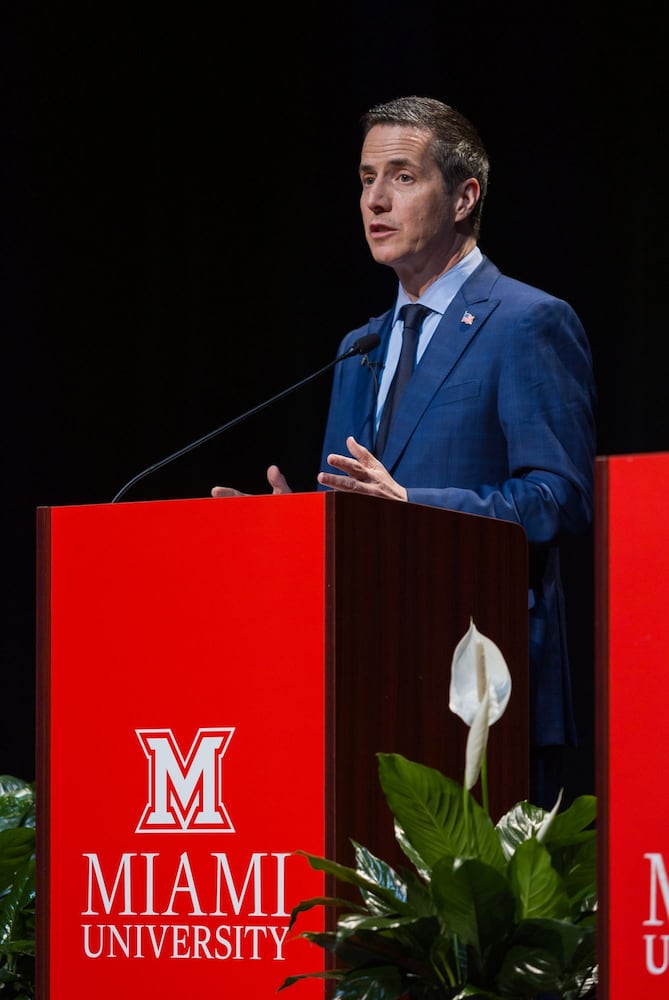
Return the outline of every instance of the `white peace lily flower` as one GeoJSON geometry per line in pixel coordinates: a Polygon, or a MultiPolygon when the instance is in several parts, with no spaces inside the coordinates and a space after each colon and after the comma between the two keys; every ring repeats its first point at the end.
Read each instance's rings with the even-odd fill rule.
{"type": "Polygon", "coordinates": [[[487,721],[488,726],[494,724],[503,714],[508,704],[511,692],[511,676],[505,660],[498,646],[490,639],[479,632],[471,619],[470,627],[456,647],[452,659],[449,708],[471,727],[486,692],[489,694],[487,721]]]}
{"type": "Polygon", "coordinates": [[[478,780],[487,746],[489,727],[501,717],[509,701],[511,690],[511,677],[502,653],[493,641],[479,633],[471,619],[469,629],[454,651],[452,663],[449,708],[456,714],[461,717],[470,728],[466,746],[465,773],[465,788],[470,791],[478,780]]]}
{"type": "Polygon", "coordinates": [[[466,747],[465,772],[465,786],[467,790],[471,790],[478,780],[482,762],[487,746],[489,727],[488,719],[490,696],[490,691],[486,690],[477,710],[468,735],[466,747]]]}

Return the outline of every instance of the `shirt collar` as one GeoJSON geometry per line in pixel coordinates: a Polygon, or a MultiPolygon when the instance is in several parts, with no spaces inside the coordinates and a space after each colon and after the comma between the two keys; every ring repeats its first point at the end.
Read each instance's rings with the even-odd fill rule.
{"type": "MultiPolygon", "coordinates": [[[[438,314],[443,315],[460,288],[482,261],[483,257],[480,247],[476,246],[455,265],[438,278],[425,292],[419,299],[418,302],[425,305],[438,314]]],[[[394,318],[395,322],[402,306],[412,302],[400,284],[397,299],[394,318]]]]}

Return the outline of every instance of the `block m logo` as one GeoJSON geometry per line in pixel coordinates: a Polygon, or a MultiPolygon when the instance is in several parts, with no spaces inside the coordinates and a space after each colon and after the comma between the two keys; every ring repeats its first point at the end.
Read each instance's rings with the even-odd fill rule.
{"type": "Polygon", "coordinates": [[[139,729],[136,733],[148,761],[148,787],[147,804],[135,832],[139,833],[174,832],[231,833],[235,832],[222,800],[222,760],[235,728],[199,729],[187,754],[183,755],[170,729],[139,729]]]}

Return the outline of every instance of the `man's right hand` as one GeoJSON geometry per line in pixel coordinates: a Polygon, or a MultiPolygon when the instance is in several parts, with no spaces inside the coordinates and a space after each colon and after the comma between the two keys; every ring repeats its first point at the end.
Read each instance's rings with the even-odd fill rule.
{"type": "MultiPolygon", "coordinates": [[[[267,480],[273,495],[288,494],[293,492],[289,486],[284,476],[276,465],[272,465],[267,470],[267,480]]],[[[249,495],[230,487],[214,486],[211,491],[211,496],[215,498],[244,497],[249,495]]]]}

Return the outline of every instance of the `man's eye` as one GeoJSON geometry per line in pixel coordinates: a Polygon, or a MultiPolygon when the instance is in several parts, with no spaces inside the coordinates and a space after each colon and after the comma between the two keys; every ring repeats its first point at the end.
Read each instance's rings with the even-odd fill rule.
{"type": "Polygon", "coordinates": [[[413,180],[412,175],[406,173],[402,173],[398,175],[399,182],[404,183],[409,183],[413,180]]]}

